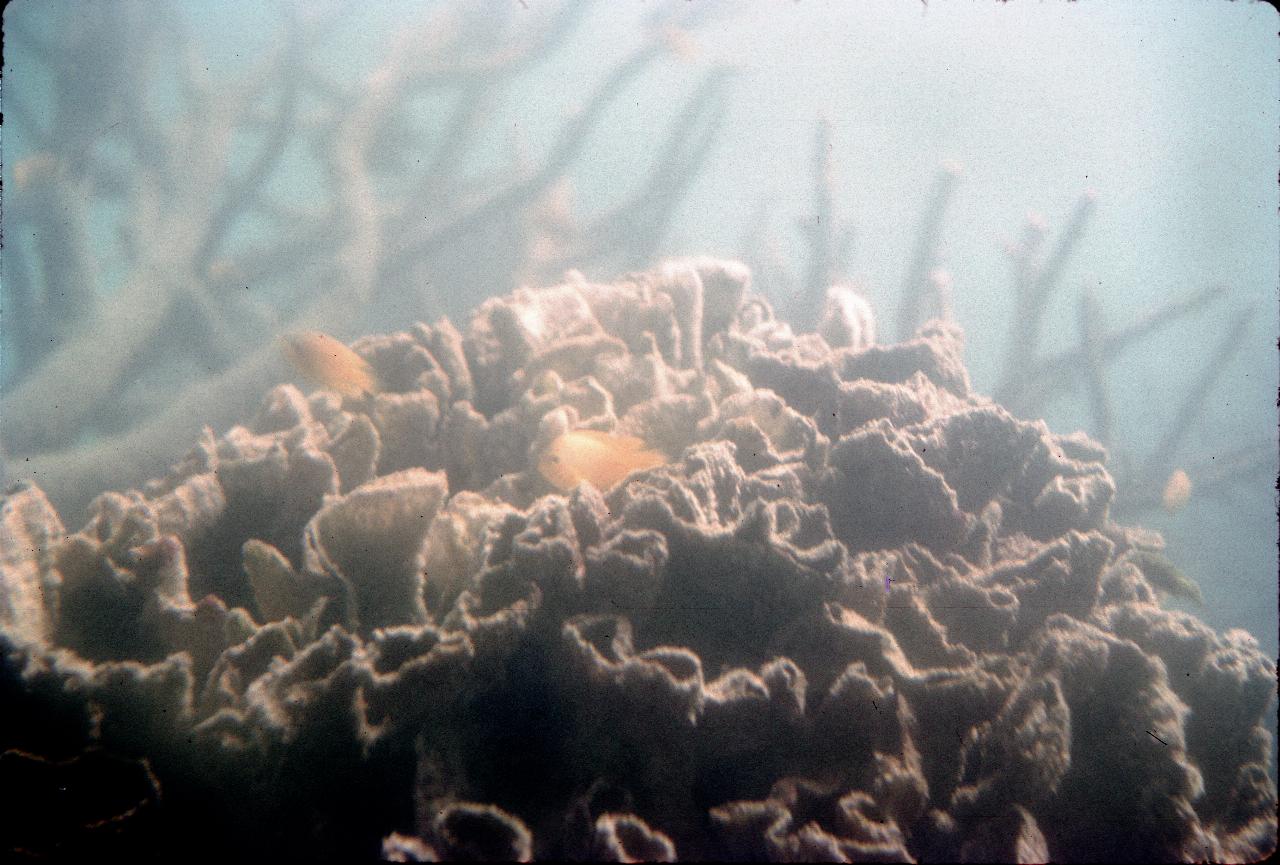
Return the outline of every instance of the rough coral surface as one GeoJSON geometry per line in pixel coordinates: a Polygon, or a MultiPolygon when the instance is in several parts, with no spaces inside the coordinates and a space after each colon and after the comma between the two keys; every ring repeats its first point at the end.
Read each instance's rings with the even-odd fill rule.
{"type": "Polygon", "coordinates": [[[1015,417],[970,389],[957,328],[932,321],[906,343],[876,346],[865,302],[831,303],[815,334],[796,334],[750,291],[748,271],[731,261],[681,260],[604,286],[572,273],[564,285],[488,300],[461,332],[447,321],[355,343],[385,388],[369,399],[278,386],[247,425],[204,437],[171,473],[139,490],[101,495],[85,528],[70,534],[36,486],[10,489],[0,512],[0,637],[3,647],[0,788],[22,790],[21,821],[1,830],[5,848],[34,856],[98,851],[226,857],[666,861],[678,859],[1038,861],[1258,860],[1276,847],[1276,799],[1266,725],[1276,670],[1246,632],[1215,633],[1190,615],[1166,610],[1131,554],[1159,546],[1158,536],[1109,521],[1114,487],[1098,445],[1015,417]],[[669,459],[610,488],[557,492],[536,469],[547,443],[578,427],[638,436],[669,459]]]}

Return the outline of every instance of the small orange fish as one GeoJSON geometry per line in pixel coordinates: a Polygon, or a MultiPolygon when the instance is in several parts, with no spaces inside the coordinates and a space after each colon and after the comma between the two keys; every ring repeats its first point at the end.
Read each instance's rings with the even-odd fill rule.
{"type": "Polygon", "coordinates": [[[647,448],[641,438],[585,429],[565,432],[552,442],[537,464],[539,472],[552,484],[562,491],[570,491],[583,481],[588,481],[601,490],[607,490],[622,480],[630,473],[664,464],[667,460],[662,453],[647,448]]]}
{"type": "Polygon", "coordinates": [[[1166,512],[1175,513],[1182,509],[1187,503],[1192,491],[1192,483],[1186,472],[1180,467],[1171,474],[1164,488],[1161,501],[1166,512]]]}
{"type": "Polygon", "coordinates": [[[358,397],[374,393],[377,389],[377,382],[373,371],[366,361],[336,338],[317,331],[307,331],[288,335],[281,336],[282,352],[300,373],[320,386],[336,392],[345,397],[358,397]]]}

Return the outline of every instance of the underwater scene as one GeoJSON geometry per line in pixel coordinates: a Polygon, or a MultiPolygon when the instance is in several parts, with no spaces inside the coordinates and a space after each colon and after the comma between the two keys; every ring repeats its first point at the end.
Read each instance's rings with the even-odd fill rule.
{"type": "Polygon", "coordinates": [[[1256,862],[1277,847],[1276,744],[1280,59],[1276,10],[1264,3],[730,2],[726,0],[224,0],[18,0],[4,8],[0,397],[0,855],[7,861],[505,861],[1256,862]]]}

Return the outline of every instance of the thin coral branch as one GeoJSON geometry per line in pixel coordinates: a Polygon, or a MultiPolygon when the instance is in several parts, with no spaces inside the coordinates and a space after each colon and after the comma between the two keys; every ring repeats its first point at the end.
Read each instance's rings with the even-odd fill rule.
{"type": "MultiPolygon", "coordinates": [[[[230,125],[219,107],[198,106],[172,127],[174,132],[151,134],[158,127],[138,100],[147,90],[140,71],[151,63],[128,68],[125,78],[135,86],[122,88],[117,97],[125,116],[114,124],[133,146],[135,183],[128,212],[136,269],[99,315],[76,317],[60,313],[57,298],[74,298],[74,309],[92,313],[99,294],[94,278],[77,261],[90,261],[87,242],[75,243],[64,234],[88,218],[79,212],[94,205],[89,195],[74,196],[75,180],[60,177],[53,190],[73,196],[65,203],[30,198],[31,207],[54,220],[56,249],[41,254],[53,264],[45,267],[44,315],[55,317],[60,327],[81,326],[56,343],[46,360],[3,396],[7,447],[21,452],[60,447],[79,435],[85,421],[114,401],[119,389],[134,371],[151,365],[176,346],[167,327],[177,310],[198,311],[199,332],[232,336],[207,300],[195,295],[202,290],[191,271],[193,243],[201,236],[201,206],[223,179],[230,125]],[[179,197],[171,145],[182,151],[188,163],[179,197]],[[61,277],[59,273],[70,266],[76,270],[61,277]]],[[[64,118],[66,153],[92,153],[80,129],[64,118]]],[[[143,26],[139,34],[127,34],[145,42],[161,30],[143,26]]],[[[84,85],[63,78],[62,85],[75,91],[84,85]]],[[[225,351],[233,351],[239,340],[228,339],[225,351]]],[[[73,39],[65,50],[79,50],[80,42],[73,39]]],[[[55,167],[67,160],[54,157],[55,167]]]]}
{"type": "Polygon", "coordinates": [[[840,227],[834,242],[834,277],[836,281],[843,279],[849,270],[857,234],[852,224],[840,227]]]}
{"type": "MultiPolygon", "coordinates": [[[[295,17],[290,15],[286,23],[285,49],[280,52],[275,75],[268,76],[280,79],[279,105],[274,121],[268,129],[266,138],[248,169],[228,183],[221,202],[215,210],[193,259],[195,271],[202,271],[217,254],[228,233],[237,220],[253,206],[269,178],[279,164],[284,152],[294,133],[300,88],[299,73],[302,63],[302,35],[295,17]]],[[[249,111],[246,104],[238,112],[242,117],[249,111]]],[[[243,127],[242,118],[235,126],[243,127]]]]}
{"type": "Polygon", "coordinates": [[[1021,240],[1008,246],[1006,252],[1013,265],[1015,297],[1030,296],[1036,276],[1036,271],[1048,228],[1047,223],[1041,215],[1033,212],[1027,215],[1021,240]]]}
{"type": "Polygon", "coordinates": [[[614,70],[598,88],[580,114],[566,124],[542,166],[525,179],[511,185],[452,220],[431,230],[413,232],[415,238],[389,250],[380,273],[380,279],[391,280],[403,275],[410,266],[430,253],[476,229],[485,222],[503,214],[519,210],[531,203],[565,170],[581,150],[592,127],[597,123],[605,108],[623,87],[642,72],[656,56],[657,46],[647,45],[636,52],[614,70]]]}
{"type": "Polygon", "coordinates": [[[1043,265],[1036,258],[1043,239],[1043,225],[1037,218],[1029,219],[1024,242],[1012,251],[1015,264],[1015,311],[1010,327],[1002,382],[995,392],[1000,400],[1013,403],[1022,389],[1035,380],[1028,372],[1035,362],[1038,353],[1041,322],[1052,294],[1059,282],[1066,264],[1077,245],[1096,203],[1096,193],[1088,191],[1079,199],[1067,226],[1060,235],[1057,243],[1043,265]]]}
{"type": "Polygon", "coordinates": [[[721,132],[727,109],[726,88],[733,71],[729,67],[719,66],[709,72],[682,113],[672,125],[667,144],[656,169],[651,175],[645,203],[638,211],[646,216],[632,243],[629,267],[637,267],[653,258],[674,217],[678,204],[698,176],[721,132]]]}
{"type": "MultiPolygon", "coordinates": [[[[43,153],[29,158],[15,168],[16,185],[23,193],[17,205],[10,204],[7,214],[9,229],[20,226],[22,239],[33,237],[34,266],[42,279],[38,294],[32,285],[24,290],[31,303],[22,324],[39,334],[41,339],[15,358],[18,365],[10,381],[11,387],[25,377],[31,364],[56,351],[84,321],[90,320],[97,308],[97,274],[91,249],[87,198],[82,191],[88,184],[54,155],[43,153]]],[[[18,254],[22,244],[11,240],[5,254],[18,254]]]]}
{"type": "Polygon", "coordinates": [[[1080,333],[1080,353],[1085,362],[1083,373],[1089,398],[1095,437],[1105,446],[1111,446],[1113,426],[1111,402],[1106,383],[1106,369],[1102,351],[1105,329],[1102,311],[1095,295],[1087,290],[1081,294],[1078,310],[1078,322],[1080,333]]]}
{"type": "Polygon", "coordinates": [[[1096,206],[1097,193],[1089,189],[1079,198],[1067,226],[1060,235],[1056,246],[1038,273],[1032,288],[1032,293],[1037,309],[1042,309],[1059,283],[1067,262],[1074,251],[1084,233],[1088,220],[1096,206]]]}
{"type": "Polygon", "coordinates": [[[457,183],[460,175],[459,165],[466,155],[468,147],[478,133],[497,88],[490,78],[482,78],[465,84],[457,96],[453,113],[446,131],[429,163],[416,179],[409,183],[410,194],[406,195],[397,215],[397,220],[405,224],[411,220],[410,214],[420,212],[424,201],[435,200],[448,193],[452,185],[457,183]]]}
{"type": "MultiPolygon", "coordinates": [[[[411,225],[410,212],[420,212],[422,201],[434,199],[446,192],[459,176],[458,166],[486,114],[486,110],[497,92],[506,81],[545,60],[570,36],[591,4],[569,2],[563,4],[535,37],[515,51],[507,49],[496,52],[483,62],[471,65],[465,74],[460,69],[447,80],[458,89],[454,112],[444,137],[431,161],[407,187],[413,192],[405,197],[403,208],[396,221],[411,225]]],[[[407,74],[400,85],[407,92],[438,82],[433,74],[407,74]]],[[[408,58],[410,62],[427,62],[429,54],[419,50],[408,58]]],[[[439,64],[439,57],[430,63],[439,64]]]]}
{"type": "MultiPolygon", "coordinates": [[[[450,51],[441,39],[431,39],[432,35],[438,34],[442,22],[434,21],[417,36],[405,40],[404,45],[414,50],[413,72],[406,78],[406,83],[413,87],[465,85],[476,80],[510,76],[526,69],[548,56],[574,29],[594,2],[565,2],[560,4],[548,20],[529,38],[503,46],[482,56],[468,57],[458,50],[450,51]],[[419,39],[430,39],[431,51],[424,51],[419,39]]],[[[465,35],[454,43],[459,47],[469,44],[465,35]]],[[[486,20],[480,17],[479,22],[482,26],[486,20]]]]}
{"type": "Polygon", "coordinates": [[[948,322],[954,320],[953,297],[953,287],[954,281],[950,272],[943,268],[936,268],[930,273],[929,282],[930,290],[926,300],[927,318],[938,318],[948,322]]]}
{"type": "Polygon", "coordinates": [[[1142,472],[1148,479],[1159,473],[1166,473],[1173,464],[1180,446],[1196,420],[1203,415],[1210,403],[1209,398],[1216,383],[1224,373],[1230,361],[1244,343],[1250,323],[1257,311],[1246,309],[1237,314],[1217,345],[1209,363],[1205,366],[1195,384],[1187,393],[1165,436],[1151,454],[1142,472]]]}
{"type": "Polygon", "coordinates": [[[720,133],[727,105],[726,85],[733,72],[729,67],[716,67],[706,75],[681,112],[669,126],[668,136],[642,189],[596,221],[583,232],[585,241],[572,250],[571,260],[560,261],[560,267],[581,266],[588,263],[621,271],[636,268],[652,258],[664,237],[679,202],[697,177],[720,133]]]}
{"type": "MultiPolygon", "coordinates": [[[[1258,478],[1274,476],[1276,469],[1275,443],[1258,442],[1196,459],[1185,465],[1184,469],[1191,483],[1191,494],[1194,498],[1217,499],[1230,506],[1243,504],[1245,500],[1238,495],[1242,489],[1257,485],[1258,478]]],[[[1117,476],[1119,491],[1113,511],[1117,519],[1130,519],[1163,506],[1163,488],[1172,469],[1167,467],[1162,475],[1153,468],[1140,474],[1117,476]]]]}
{"type": "Polygon", "coordinates": [[[960,175],[960,166],[954,163],[946,163],[939,171],[916,234],[916,241],[902,291],[898,313],[897,328],[899,339],[909,339],[921,322],[921,311],[925,298],[930,292],[929,275],[937,265],[943,220],[960,175]]]}
{"type": "MultiPolygon", "coordinates": [[[[1071,349],[1045,359],[1031,366],[1026,373],[1020,388],[998,396],[1000,401],[1025,414],[1036,414],[1053,397],[1075,386],[1078,381],[1078,372],[1084,361],[1078,349],[1071,349]]],[[[1160,329],[1200,310],[1224,295],[1227,290],[1225,286],[1218,285],[1208,287],[1182,300],[1168,302],[1127,326],[1104,336],[1100,349],[1102,360],[1108,363],[1160,329]]]]}
{"type": "Polygon", "coordinates": [[[333,239],[342,232],[337,210],[318,218],[292,221],[289,230],[277,240],[255,246],[235,254],[225,265],[228,271],[236,274],[245,287],[259,287],[279,280],[284,276],[317,266],[322,252],[332,252],[333,239]]]}
{"type": "Polygon", "coordinates": [[[336,280],[345,286],[358,303],[367,303],[372,299],[376,283],[376,260],[382,245],[379,228],[379,210],[366,163],[365,155],[378,119],[385,109],[385,94],[375,93],[365,104],[358,106],[339,127],[323,158],[328,175],[333,185],[333,197],[339,211],[339,222],[345,229],[336,239],[336,280]]]}
{"type": "Polygon", "coordinates": [[[334,238],[340,235],[337,211],[322,218],[296,221],[286,235],[274,243],[265,243],[238,253],[225,265],[248,287],[261,287],[320,264],[319,252],[331,251],[334,238]]]}

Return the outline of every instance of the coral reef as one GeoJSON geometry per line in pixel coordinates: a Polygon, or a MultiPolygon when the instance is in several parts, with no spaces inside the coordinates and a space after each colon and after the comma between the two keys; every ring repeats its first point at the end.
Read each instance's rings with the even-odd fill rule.
{"type": "MultiPolygon", "coordinates": [[[[1098,205],[1098,193],[1089,189],[1082,194],[1047,255],[1048,222],[1039,214],[1029,213],[1020,238],[1005,245],[1011,267],[1013,308],[1001,345],[978,345],[978,352],[998,350],[1003,354],[1002,371],[994,390],[997,401],[1016,416],[1037,417],[1075,392],[1083,392],[1088,400],[1067,415],[1110,450],[1110,470],[1118,485],[1112,511],[1123,519],[1137,519],[1164,505],[1161,494],[1170,477],[1181,476],[1200,498],[1218,499],[1247,512],[1236,497],[1243,491],[1258,492],[1257,478],[1275,473],[1275,448],[1266,436],[1247,433],[1229,447],[1188,447],[1195,426],[1226,405],[1220,384],[1259,316],[1257,303],[1241,302],[1241,291],[1218,283],[1189,294],[1169,291],[1169,299],[1118,326],[1105,320],[1097,295],[1088,286],[1071,298],[1065,275],[1098,205]],[[1137,454],[1134,441],[1116,441],[1115,430],[1131,406],[1111,395],[1123,356],[1148,349],[1158,331],[1229,302],[1237,306],[1193,382],[1189,383],[1158,442],[1137,454]],[[1046,326],[1062,298],[1076,304],[1077,344],[1049,352],[1044,345],[1046,326]]],[[[762,279],[766,293],[791,321],[807,323],[825,296],[825,305],[841,302],[827,287],[850,279],[854,230],[835,212],[839,191],[830,123],[819,122],[812,157],[814,220],[806,225],[807,250],[801,279],[777,253],[767,226],[768,212],[759,213],[741,243],[744,259],[762,279]]],[[[903,284],[897,296],[896,336],[906,341],[930,318],[953,319],[952,273],[943,266],[943,230],[963,169],[950,159],[939,167],[920,218],[903,284]]]]}
{"type": "MultiPolygon", "coordinates": [[[[1075,255],[1098,213],[1104,237],[1124,210],[1086,194],[1054,233],[1036,216],[1008,248],[1014,269],[1007,331],[973,312],[1003,308],[983,257],[957,256],[951,242],[985,234],[997,211],[950,226],[949,209],[995,191],[984,182],[967,194],[959,165],[944,162],[922,202],[913,242],[906,216],[900,248],[869,240],[880,217],[867,186],[883,169],[844,108],[818,126],[808,154],[813,184],[798,195],[783,166],[806,159],[803,147],[772,160],[778,171],[741,172],[744,144],[778,123],[758,99],[775,88],[736,32],[749,4],[649,1],[630,27],[616,27],[612,4],[578,0],[461,0],[391,13],[332,0],[245,5],[253,12],[216,17],[190,4],[118,0],[108,4],[10,4],[6,18],[6,187],[0,308],[9,316],[0,347],[0,486],[22,478],[37,483],[64,518],[79,526],[98,492],[135,486],[165,471],[207,424],[224,430],[286,372],[276,341],[281,333],[320,330],[347,339],[447,313],[457,321],[498,287],[549,284],[569,266],[611,277],[673,252],[713,248],[743,256],[779,316],[836,344],[865,338],[839,329],[867,326],[847,286],[878,259],[905,265],[896,296],[885,273],[865,285],[890,319],[880,330],[908,341],[929,318],[951,319],[953,261],[956,313],[970,333],[969,365],[1009,413],[1087,432],[1108,449],[1116,490],[1110,513],[1122,522],[1160,520],[1161,492],[1179,471],[1191,490],[1182,519],[1160,523],[1171,548],[1205,589],[1203,616],[1252,629],[1275,655],[1275,621],[1241,598],[1270,592],[1271,538],[1270,480],[1277,470],[1272,424],[1231,420],[1266,366],[1257,344],[1261,286],[1207,255],[1186,277],[1230,283],[1186,294],[1166,275],[1166,303],[1143,313],[1115,301],[1129,280],[1153,285],[1157,277],[1114,270],[1110,253],[1089,255],[1104,271],[1083,290],[1075,255]],[[1165,330],[1196,321],[1206,358],[1201,370],[1160,379],[1181,382],[1179,397],[1135,400],[1124,385],[1186,357],[1185,338],[1165,330]],[[802,248],[785,243],[801,219],[802,248]],[[768,254],[780,226],[785,255],[768,254]],[[731,182],[734,195],[705,197],[731,182]],[[854,306],[826,316],[823,304],[854,306]],[[722,234],[747,234],[735,247],[722,234]]],[[[416,464],[411,452],[440,418],[423,402],[393,406],[409,385],[403,381],[380,398],[380,412],[420,431],[382,435],[379,474],[416,464]]],[[[1102,170],[1101,164],[1056,165],[1037,159],[1028,187],[1102,170]]],[[[359,452],[370,436],[361,420],[342,449],[359,452]]],[[[830,111],[852,91],[836,89],[810,108],[830,111]]],[[[904,150],[932,160],[945,136],[904,150]]],[[[806,73],[788,63],[779,81],[802,81],[806,73]]],[[[1159,261],[1166,253],[1155,243],[1140,258],[1159,261]]],[[[1174,160],[1175,174],[1194,174],[1195,165],[1174,160]]],[[[886,116],[869,105],[859,123],[886,116]]]]}
{"type": "Polygon", "coordinates": [[[81,520],[86,505],[100,490],[136,485],[165,470],[206,423],[229,427],[283,371],[275,337],[284,332],[322,330],[343,338],[402,325],[412,315],[464,314],[498,286],[549,282],[571,265],[616,273],[648,265],[723,126],[730,70],[714,63],[691,67],[669,117],[643,130],[653,161],[617,177],[618,196],[579,213],[570,208],[573,178],[589,140],[615,123],[609,112],[648,72],[678,60],[672,40],[725,12],[722,4],[663,3],[633,47],[564,95],[563,119],[544,142],[519,135],[531,117],[518,107],[531,70],[561,61],[598,3],[573,0],[553,4],[474,0],[402,10],[384,36],[351,44],[351,33],[380,28],[378,10],[331,1],[248,5],[242,29],[222,29],[245,42],[233,57],[218,57],[217,43],[192,20],[206,17],[180,3],[121,0],[110,4],[45,4],[5,16],[7,63],[20,72],[6,91],[6,158],[15,167],[4,210],[5,249],[0,304],[8,315],[0,374],[0,478],[35,480],[62,512],[81,520]]]}
{"type": "Polygon", "coordinates": [[[98,496],[85,527],[70,534],[38,486],[23,481],[6,493],[0,514],[0,635],[4,648],[0,783],[26,790],[22,824],[1,830],[6,847],[34,856],[88,851],[300,859],[597,859],[1160,861],[1260,859],[1276,847],[1276,791],[1267,773],[1275,668],[1245,631],[1214,632],[1190,615],[1165,609],[1141,564],[1162,547],[1159,535],[1111,521],[1115,488],[1098,443],[1023,420],[970,388],[958,327],[935,318],[895,344],[879,345],[865,301],[833,289],[813,332],[795,333],[750,286],[750,271],[734,262],[694,258],[598,285],[573,272],[563,284],[484,301],[461,333],[448,320],[354,343],[383,387],[360,399],[278,385],[247,424],[203,437],[185,459],[141,489],[98,496]],[[669,458],[608,488],[556,489],[537,468],[549,444],[576,428],[636,437],[669,458]],[[70,811],[50,790],[72,788],[70,811]]]}

